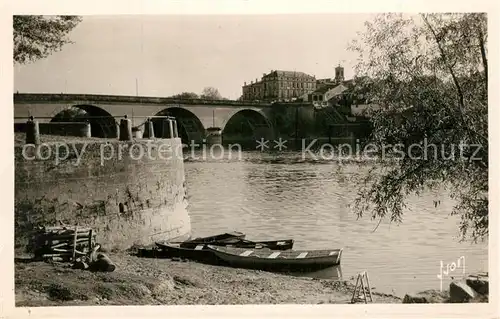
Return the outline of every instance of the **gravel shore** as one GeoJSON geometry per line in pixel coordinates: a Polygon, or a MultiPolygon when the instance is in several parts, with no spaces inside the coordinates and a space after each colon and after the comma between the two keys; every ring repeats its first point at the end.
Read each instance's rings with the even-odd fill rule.
{"type": "MultiPolygon", "coordinates": [[[[85,270],[71,269],[69,265],[61,263],[33,262],[19,260],[15,261],[15,282],[16,306],[22,306],[95,305],[202,305],[259,304],[320,304],[324,303],[343,304],[350,303],[354,287],[351,282],[295,277],[267,272],[209,265],[193,262],[162,259],[141,258],[120,253],[108,255],[118,267],[112,273],[96,273],[85,270]]],[[[401,299],[397,297],[373,292],[373,303],[401,303],[401,299]]]]}

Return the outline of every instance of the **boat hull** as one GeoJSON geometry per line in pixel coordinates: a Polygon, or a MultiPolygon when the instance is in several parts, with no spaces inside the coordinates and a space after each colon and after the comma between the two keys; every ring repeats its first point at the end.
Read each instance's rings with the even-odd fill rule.
{"type": "MultiPolygon", "coordinates": [[[[203,262],[207,262],[221,264],[228,264],[216,256],[212,250],[208,249],[209,244],[199,244],[191,242],[172,243],[166,242],[157,242],[156,244],[159,249],[155,252],[155,256],[161,258],[183,258],[203,262]]],[[[281,250],[286,249],[291,249],[293,245],[293,240],[268,241],[262,242],[243,241],[238,238],[230,240],[216,242],[210,245],[216,247],[236,247],[241,249],[270,250],[268,247],[280,247],[281,250]]]]}
{"type": "MultiPolygon", "coordinates": [[[[225,246],[229,247],[246,248],[265,248],[275,250],[288,250],[293,248],[294,241],[291,239],[275,241],[255,241],[257,242],[242,239],[240,238],[227,238],[229,239],[219,240],[207,243],[200,241],[190,242],[192,241],[178,242],[165,242],[171,244],[178,244],[181,248],[194,249],[200,245],[225,246]]],[[[157,245],[161,245],[163,243],[157,243],[157,245]]]]}
{"type": "Polygon", "coordinates": [[[210,250],[206,248],[206,245],[198,245],[198,248],[193,249],[181,247],[179,244],[170,243],[156,243],[159,248],[155,253],[155,257],[160,258],[175,258],[188,259],[194,261],[205,263],[220,265],[225,264],[225,262],[221,260],[210,250]]]}
{"type": "Polygon", "coordinates": [[[195,245],[202,244],[210,244],[220,242],[236,240],[243,240],[246,236],[246,234],[239,232],[232,232],[228,233],[225,233],[211,236],[192,239],[184,241],[183,244],[191,244],[195,245]]]}
{"type": "MultiPolygon", "coordinates": [[[[280,251],[267,250],[255,251],[251,254],[245,257],[245,250],[239,249],[231,249],[213,246],[207,247],[221,260],[228,265],[239,268],[256,269],[277,272],[308,272],[315,271],[339,265],[341,260],[342,249],[338,249],[329,251],[321,251],[323,254],[319,253],[320,251],[298,251],[282,252],[282,256],[279,256],[280,251]],[[310,253],[315,253],[315,255],[308,258],[304,256],[310,253]]],[[[246,252],[250,252],[252,250],[247,250],[246,252]]]]}
{"type": "Polygon", "coordinates": [[[288,250],[293,248],[294,240],[292,239],[285,239],[287,240],[267,241],[240,241],[232,245],[220,245],[223,246],[231,246],[241,248],[253,248],[257,246],[261,246],[261,247],[273,250],[288,250]]]}

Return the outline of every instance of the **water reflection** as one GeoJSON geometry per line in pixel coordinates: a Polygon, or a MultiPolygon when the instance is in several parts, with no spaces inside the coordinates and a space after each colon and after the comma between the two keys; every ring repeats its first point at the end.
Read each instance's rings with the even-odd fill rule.
{"type": "MultiPolygon", "coordinates": [[[[487,243],[476,245],[458,242],[457,216],[448,216],[455,203],[449,199],[445,190],[441,189],[426,193],[419,197],[410,197],[401,226],[383,221],[374,233],[378,221],[373,221],[367,216],[359,220],[348,206],[354,199],[363,177],[370,167],[354,165],[340,165],[336,162],[317,164],[307,162],[291,164],[294,159],[288,159],[289,164],[271,164],[267,161],[260,161],[255,153],[244,154],[244,161],[198,162],[185,163],[193,235],[201,236],[234,230],[245,232],[248,238],[258,240],[294,238],[296,249],[327,249],[344,248],[342,259],[342,270],[346,279],[366,269],[369,273],[372,284],[380,291],[401,293],[440,288],[436,277],[440,260],[452,260],[465,255],[468,272],[487,271],[487,243]],[[440,201],[440,205],[436,208],[433,201],[440,201]]],[[[313,276],[327,276],[320,273],[313,276]]]]}
{"type": "Polygon", "coordinates": [[[290,273],[290,275],[300,277],[305,277],[318,278],[325,279],[344,280],[349,278],[343,278],[342,273],[342,269],[340,265],[339,266],[335,266],[320,270],[314,272],[304,273],[290,273]]]}

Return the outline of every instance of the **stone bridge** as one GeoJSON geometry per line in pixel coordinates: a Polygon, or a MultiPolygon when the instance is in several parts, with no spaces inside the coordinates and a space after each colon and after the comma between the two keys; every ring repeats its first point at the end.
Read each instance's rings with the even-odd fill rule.
{"type": "MultiPolygon", "coordinates": [[[[114,137],[117,133],[117,122],[125,116],[131,120],[133,126],[140,127],[148,118],[156,116],[172,116],[177,119],[180,135],[184,141],[193,141],[200,142],[205,138],[207,130],[211,128],[220,128],[224,137],[235,136],[250,138],[274,138],[271,109],[274,106],[270,103],[242,102],[238,101],[224,100],[219,101],[194,99],[190,100],[150,97],[76,94],[27,94],[14,94],[14,117],[15,125],[22,126],[31,115],[42,124],[47,123],[64,122],[71,112],[79,114],[80,118],[90,122],[92,136],[103,137],[114,137]]],[[[160,124],[161,118],[153,118],[156,131],[160,124]]]]}

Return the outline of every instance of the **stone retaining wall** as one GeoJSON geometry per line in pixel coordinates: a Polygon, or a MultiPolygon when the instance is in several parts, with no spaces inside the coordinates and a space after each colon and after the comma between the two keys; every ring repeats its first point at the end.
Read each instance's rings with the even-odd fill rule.
{"type": "Polygon", "coordinates": [[[57,225],[62,224],[88,226],[96,230],[98,235],[98,242],[106,249],[126,249],[133,245],[147,245],[157,240],[187,237],[191,230],[190,219],[186,208],[185,181],[181,141],[178,137],[173,139],[139,140],[128,142],[91,140],[87,143],[79,139],[72,143],[69,138],[57,143],[42,144],[35,148],[33,144],[28,147],[15,146],[15,243],[18,248],[26,245],[35,225],[57,225]],[[150,152],[141,156],[141,152],[150,152]]]}

